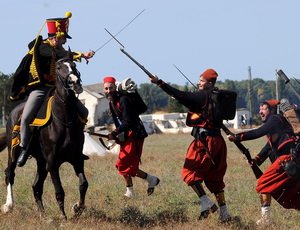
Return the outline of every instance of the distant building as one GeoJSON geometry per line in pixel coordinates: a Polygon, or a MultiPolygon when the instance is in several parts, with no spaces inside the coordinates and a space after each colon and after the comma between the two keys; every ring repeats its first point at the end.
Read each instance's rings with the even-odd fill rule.
{"type": "Polygon", "coordinates": [[[236,110],[236,114],[234,120],[224,121],[225,124],[229,124],[231,126],[235,129],[240,129],[245,128],[250,126],[250,119],[251,119],[250,115],[250,111],[248,109],[244,108],[240,108],[236,110]]]}
{"type": "MultiPolygon", "coordinates": [[[[98,127],[103,119],[107,119],[107,113],[109,110],[109,105],[108,101],[103,94],[103,83],[94,84],[83,86],[83,92],[79,96],[80,101],[86,106],[89,111],[87,127],[98,127]]],[[[147,132],[150,134],[155,133],[187,133],[191,132],[192,128],[185,125],[186,113],[166,113],[164,114],[146,114],[140,115],[141,120],[142,120],[147,132]]],[[[236,114],[234,120],[224,121],[225,124],[230,126],[236,129],[240,129],[245,127],[249,127],[250,123],[250,113],[248,109],[244,108],[236,109],[236,114]]],[[[107,120],[108,123],[112,122],[111,120],[107,120]]]]}
{"type": "Polygon", "coordinates": [[[98,83],[100,84],[95,84],[83,86],[83,92],[79,95],[79,99],[86,107],[89,111],[87,126],[89,127],[92,126],[98,126],[100,121],[103,116],[103,115],[109,108],[108,101],[105,97],[104,95],[100,94],[103,90],[103,83],[98,83]]]}
{"type": "Polygon", "coordinates": [[[148,134],[157,133],[168,133],[172,134],[181,133],[190,133],[192,129],[191,127],[186,126],[185,122],[186,118],[186,113],[166,113],[164,114],[152,114],[140,115],[141,120],[142,120],[148,134]]]}

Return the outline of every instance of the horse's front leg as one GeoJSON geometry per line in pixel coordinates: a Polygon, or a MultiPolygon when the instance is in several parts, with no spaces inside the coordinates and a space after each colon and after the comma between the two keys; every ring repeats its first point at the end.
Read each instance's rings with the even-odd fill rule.
{"type": "Polygon", "coordinates": [[[67,220],[67,217],[64,209],[64,205],[65,193],[61,183],[59,172],[59,167],[57,166],[55,167],[51,167],[50,169],[50,173],[51,177],[55,190],[56,199],[61,213],[61,217],[66,220],[67,220]]]}
{"type": "Polygon", "coordinates": [[[37,170],[34,182],[32,186],[34,196],[41,218],[44,214],[44,207],[42,198],[44,182],[46,178],[48,173],[46,169],[46,163],[45,161],[41,159],[37,159],[37,170]]]}
{"type": "Polygon", "coordinates": [[[5,170],[5,181],[7,190],[6,203],[1,206],[1,212],[3,213],[7,213],[11,211],[12,211],[14,205],[13,192],[13,188],[14,180],[15,176],[16,162],[12,161],[10,156],[9,155],[8,166],[5,170]]]}
{"type": "Polygon", "coordinates": [[[74,204],[72,208],[74,213],[74,218],[76,218],[80,216],[84,210],[85,208],[85,198],[88,187],[88,182],[86,178],[84,173],[84,169],[83,162],[82,162],[78,165],[80,166],[74,166],[75,172],[79,179],[79,185],[80,201],[75,204],[74,204]]]}

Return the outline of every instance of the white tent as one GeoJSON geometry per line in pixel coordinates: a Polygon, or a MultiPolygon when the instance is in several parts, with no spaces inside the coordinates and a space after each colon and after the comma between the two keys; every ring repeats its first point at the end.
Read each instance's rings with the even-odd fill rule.
{"type": "Polygon", "coordinates": [[[107,150],[92,138],[88,133],[84,132],[85,138],[83,149],[83,154],[88,155],[104,156],[108,154],[107,150]]]}
{"type": "Polygon", "coordinates": [[[106,146],[110,148],[110,150],[108,150],[98,142],[93,139],[88,133],[84,132],[85,138],[85,140],[83,148],[83,154],[90,156],[93,155],[100,156],[104,156],[108,154],[108,153],[118,155],[120,150],[120,145],[116,144],[113,142],[108,142],[106,146]]]}

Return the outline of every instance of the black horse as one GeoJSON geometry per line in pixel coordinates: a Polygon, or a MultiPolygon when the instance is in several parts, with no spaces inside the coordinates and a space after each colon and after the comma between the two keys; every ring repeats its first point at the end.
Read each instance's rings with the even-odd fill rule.
{"type": "MultiPolygon", "coordinates": [[[[79,177],[79,189],[80,197],[79,201],[73,206],[74,216],[78,217],[85,208],[85,197],[88,187],[88,183],[84,173],[84,160],[82,152],[84,141],[84,135],[83,131],[85,123],[81,117],[78,108],[83,106],[75,95],[82,92],[80,74],[76,67],[75,63],[67,58],[65,58],[57,61],[56,70],[57,74],[56,85],[53,95],[52,103],[51,118],[47,124],[35,130],[32,140],[29,147],[29,153],[36,159],[37,165],[36,177],[32,186],[33,192],[38,209],[41,215],[44,214],[44,207],[42,198],[44,182],[49,171],[55,189],[56,199],[58,203],[61,214],[64,219],[68,219],[64,209],[64,203],[65,193],[60,180],[59,169],[64,162],[69,162],[73,167],[77,176],[79,177]]],[[[13,129],[18,122],[25,104],[19,104],[11,113],[7,125],[6,132],[8,152],[8,165],[5,171],[7,190],[7,197],[6,202],[1,208],[2,212],[6,213],[12,209],[14,204],[13,195],[13,187],[17,160],[20,153],[20,148],[12,146],[13,133],[13,129]]]]}

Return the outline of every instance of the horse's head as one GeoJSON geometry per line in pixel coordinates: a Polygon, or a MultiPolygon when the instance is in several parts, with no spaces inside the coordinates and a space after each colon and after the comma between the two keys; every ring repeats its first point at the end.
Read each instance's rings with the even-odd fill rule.
{"type": "Polygon", "coordinates": [[[64,88],[68,90],[72,90],[77,94],[79,94],[83,92],[83,91],[81,83],[80,72],[77,70],[76,65],[70,58],[63,58],[59,60],[58,59],[56,66],[57,77],[57,81],[59,81],[59,84],[62,84],[64,88]]]}

